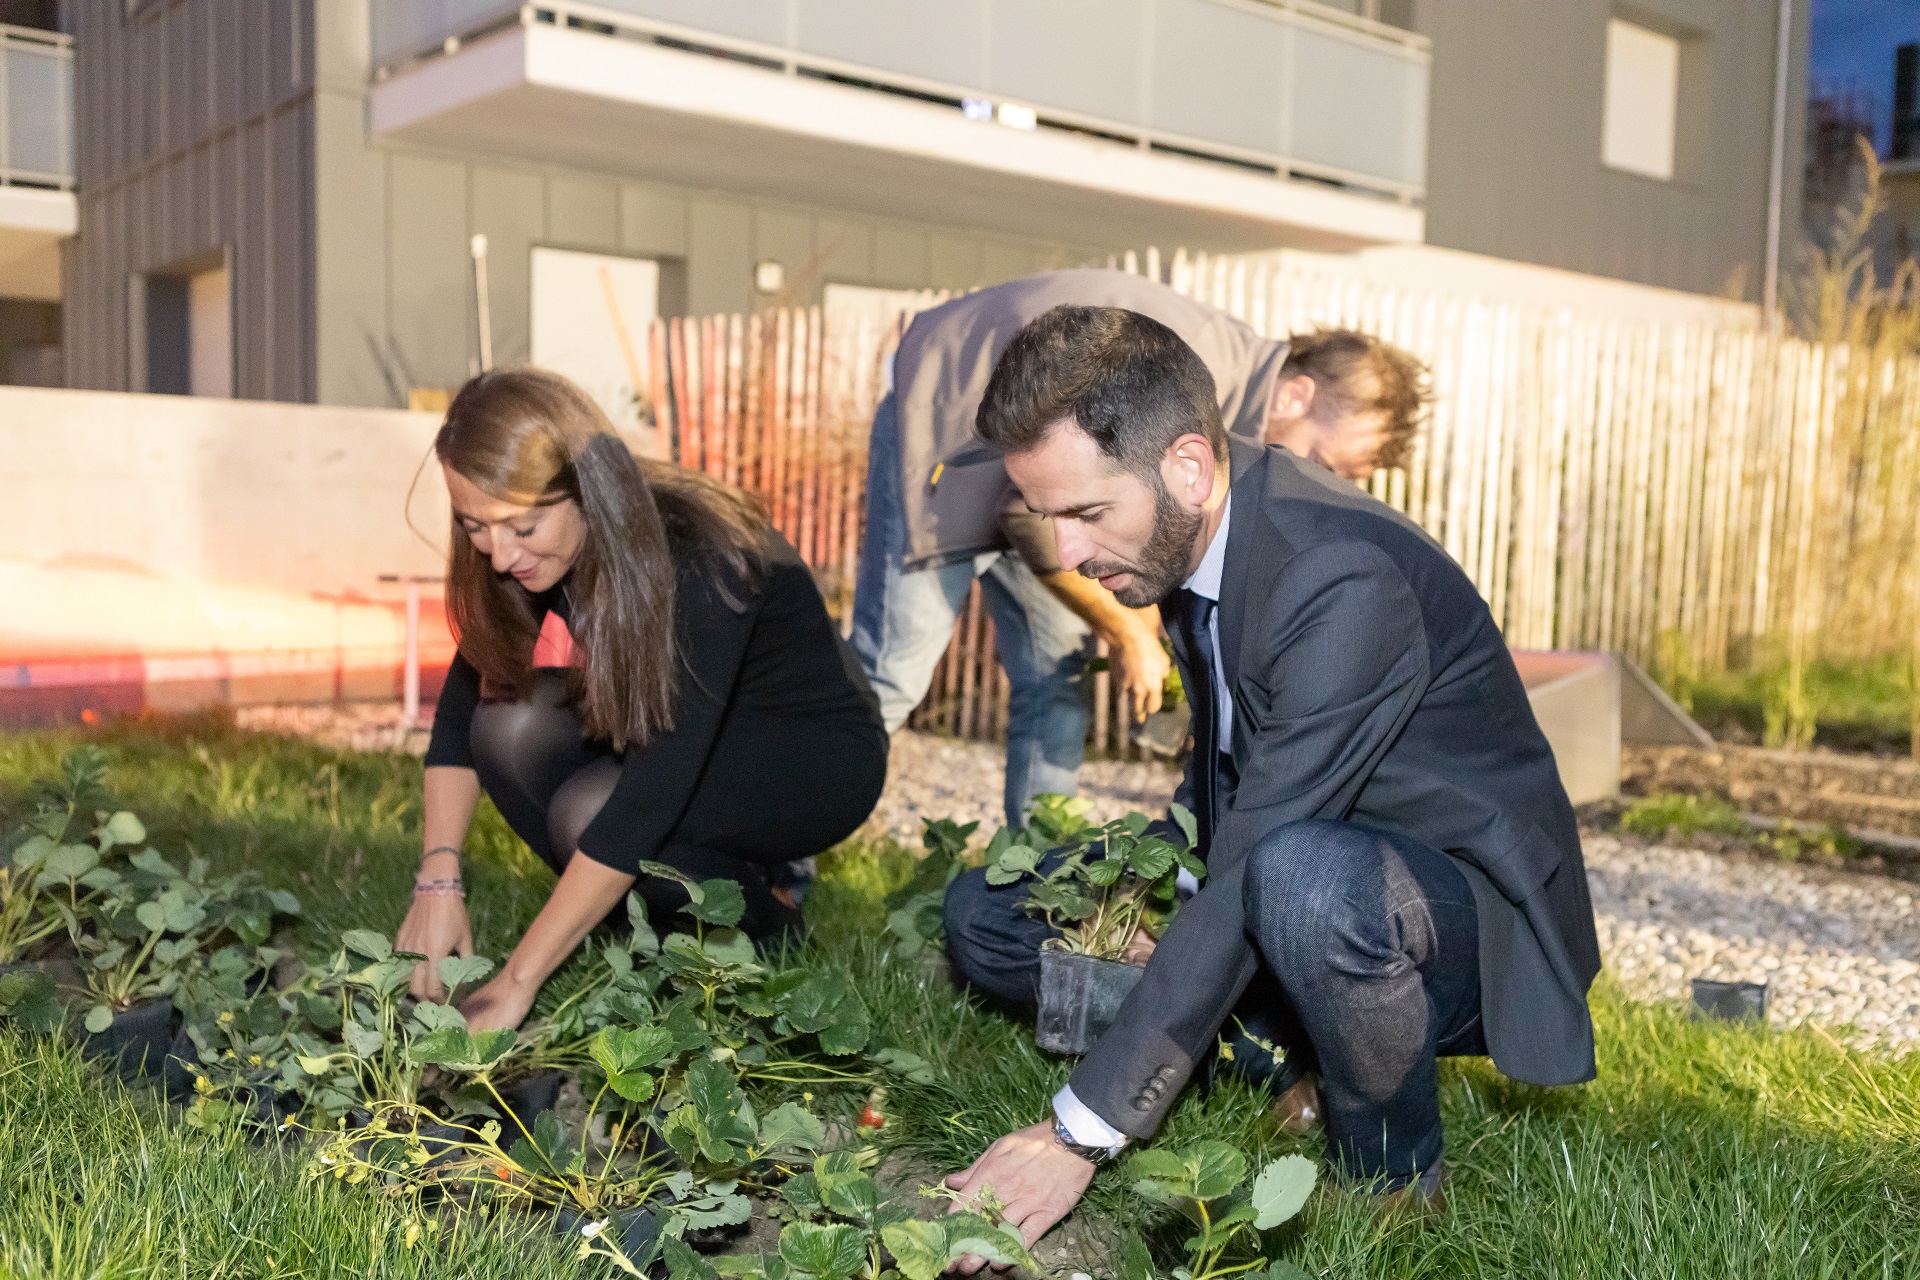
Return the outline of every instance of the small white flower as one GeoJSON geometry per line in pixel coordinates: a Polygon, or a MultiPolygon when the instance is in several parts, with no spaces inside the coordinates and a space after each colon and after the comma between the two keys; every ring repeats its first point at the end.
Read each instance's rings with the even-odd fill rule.
{"type": "Polygon", "coordinates": [[[335,1157],[329,1154],[321,1154],[320,1159],[322,1164],[331,1165],[335,1163],[335,1157]]]}
{"type": "Polygon", "coordinates": [[[604,1220],[585,1223],[580,1228],[580,1234],[587,1239],[593,1239],[602,1232],[607,1224],[604,1220]]]}

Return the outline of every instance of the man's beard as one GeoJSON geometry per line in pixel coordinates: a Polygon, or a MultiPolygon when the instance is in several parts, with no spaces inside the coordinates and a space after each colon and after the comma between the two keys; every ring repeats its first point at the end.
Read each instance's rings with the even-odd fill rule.
{"type": "Polygon", "coordinates": [[[1180,507],[1162,481],[1156,484],[1154,525],[1136,565],[1114,561],[1088,561],[1077,570],[1086,577],[1098,579],[1124,573],[1132,577],[1129,583],[1112,594],[1123,605],[1133,609],[1160,604],[1186,578],[1202,516],[1197,512],[1189,513],[1180,507]]]}

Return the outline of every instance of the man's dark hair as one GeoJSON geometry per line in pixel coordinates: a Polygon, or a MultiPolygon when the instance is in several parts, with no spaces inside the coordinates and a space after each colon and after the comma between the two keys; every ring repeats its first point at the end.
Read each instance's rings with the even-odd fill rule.
{"type": "Polygon", "coordinates": [[[1160,462],[1175,439],[1190,432],[1207,437],[1218,462],[1227,459],[1227,441],[1212,377],[1198,355],[1168,327],[1144,315],[1120,308],[1059,305],[1028,324],[1015,335],[992,372],[975,424],[979,439],[1004,453],[1022,453],[1040,446],[1052,424],[1069,418],[1091,437],[1103,454],[1151,484],[1158,484],[1160,462]]]}
{"type": "Polygon", "coordinates": [[[1386,434],[1375,461],[1380,468],[1404,466],[1423,416],[1432,399],[1428,370],[1414,355],[1373,335],[1355,330],[1325,328],[1293,336],[1279,376],[1283,379],[1303,375],[1314,380],[1315,394],[1310,416],[1324,422],[1353,413],[1378,412],[1385,416],[1386,434]]]}

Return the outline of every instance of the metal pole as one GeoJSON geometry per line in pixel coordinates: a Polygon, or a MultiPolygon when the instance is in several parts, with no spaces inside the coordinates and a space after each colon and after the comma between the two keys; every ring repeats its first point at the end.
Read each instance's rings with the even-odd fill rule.
{"type": "Polygon", "coordinates": [[[492,368],[492,355],[490,325],[490,307],[487,270],[488,241],[484,234],[474,234],[469,242],[473,264],[476,298],[479,347],[479,372],[486,372],[492,368]]]}
{"type": "Polygon", "coordinates": [[[418,722],[420,703],[419,622],[420,610],[420,587],[417,581],[409,580],[406,585],[406,615],[403,693],[403,729],[413,729],[418,722]]]}
{"type": "Polygon", "coordinates": [[[1778,300],[1783,216],[1786,112],[1792,31],[1792,0],[1779,0],[1776,56],[1765,258],[1763,269],[1763,313],[1768,331],[1777,331],[1780,323],[1778,300]]]}

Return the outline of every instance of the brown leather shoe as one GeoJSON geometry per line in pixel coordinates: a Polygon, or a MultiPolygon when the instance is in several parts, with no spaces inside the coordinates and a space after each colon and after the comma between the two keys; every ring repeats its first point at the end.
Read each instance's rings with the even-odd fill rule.
{"type": "Polygon", "coordinates": [[[1418,1179],[1396,1191],[1372,1197],[1376,1212],[1383,1216],[1404,1215],[1420,1219],[1436,1219],[1445,1215],[1447,1206],[1443,1185],[1446,1174],[1446,1164],[1440,1161],[1420,1175],[1418,1179]]]}
{"type": "Polygon", "coordinates": [[[1304,1075],[1274,1100],[1273,1112],[1282,1129],[1295,1135],[1304,1135],[1319,1127],[1322,1122],[1321,1102],[1315,1079],[1312,1075],[1304,1075]]]}

